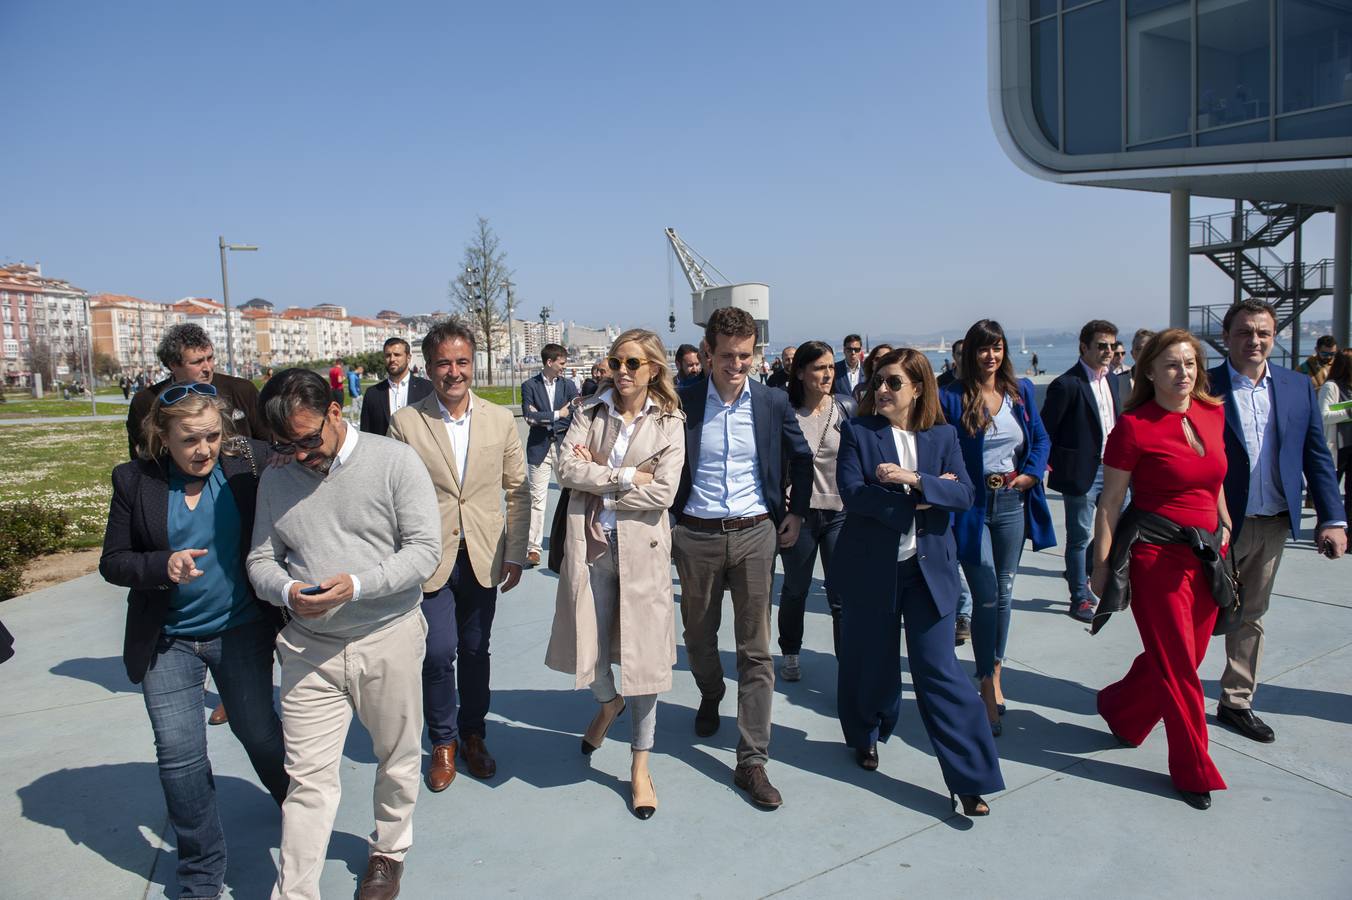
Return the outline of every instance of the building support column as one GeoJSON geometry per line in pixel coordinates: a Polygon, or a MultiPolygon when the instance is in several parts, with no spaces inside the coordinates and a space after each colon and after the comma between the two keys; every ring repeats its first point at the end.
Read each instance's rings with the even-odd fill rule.
{"type": "Polygon", "coordinates": [[[1352,203],[1342,202],[1335,206],[1335,238],[1334,259],[1332,331],[1339,348],[1347,348],[1352,340],[1349,333],[1352,316],[1352,304],[1349,292],[1352,287],[1352,220],[1352,203]]]}
{"type": "Polygon", "coordinates": [[[1190,192],[1184,189],[1175,189],[1170,192],[1170,271],[1169,326],[1188,329],[1189,325],[1190,201],[1190,192]]]}

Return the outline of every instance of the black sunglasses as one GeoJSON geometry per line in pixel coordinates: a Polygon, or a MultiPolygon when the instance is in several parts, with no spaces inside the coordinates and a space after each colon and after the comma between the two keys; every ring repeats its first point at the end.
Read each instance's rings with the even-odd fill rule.
{"type": "Polygon", "coordinates": [[[902,380],[904,379],[897,375],[884,376],[880,375],[874,375],[872,379],[872,390],[876,391],[880,387],[885,384],[889,390],[895,392],[900,390],[902,386],[913,383],[902,380]]]}
{"type": "Polygon", "coordinates": [[[1099,341],[1094,344],[1094,347],[1100,351],[1110,350],[1114,346],[1112,342],[1104,341],[1099,341]]]}
{"type": "Polygon", "coordinates": [[[629,357],[622,361],[618,357],[607,357],[606,363],[609,369],[613,372],[618,372],[622,366],[631,373],[637,372],[642,366],[646,364],[646,360],[633,357],[629,357]]]}
{"type": "Polygon", "coordinates": [[[327,424],[327,418],[325,418],[318,431],[310,435],[291,442],[279,441],[270,441],[270,447],[276,453],[284,455],[293,455],[299,450],[311,450],[320,446],[323,442],[323,435],[324,429],[327,424]]]}
{"type": "Polygon", "coordinates": [[[217,396],[217,390],[213,385],[206,383],[175,384],[163,391],[158,398],[161,406],[173,405],[191,394],[213,397],[217,396]]]}

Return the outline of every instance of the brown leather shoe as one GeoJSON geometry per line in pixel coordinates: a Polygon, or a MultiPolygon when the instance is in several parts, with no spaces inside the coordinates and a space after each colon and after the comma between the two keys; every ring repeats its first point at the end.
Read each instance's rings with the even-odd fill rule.
{"type": "Polygon", "coordinates": [[[529,551],[527,555],[526,566],[528,568],[533,568],[539,566],[541,562],[541,554],[537,551],[529,551]]]}
{"type": "Polygon", "coordinates": [[[426,782],[428,788],[433,792],[439,792],[445,790],[452,782],[456,776],[455,758],[458,742],[454,741],[447,744],[433,746],[432,762],[427,773],[426,782]]]}
{"type": "Polygon", "coordinates": [[[491,779],[496,773],[496,762],[487,750],[483,737],[479,735],[462,736],[459,746],[460,757],[465,760],[467,769],[472,776],[480,780],[491,779]]]}
{"type": "Polygon", "coordinates": [[[754,804],[766,809],[776,809],[781,806],[783,801],[780,793],[770,782],[763,765],[738,765],[734,772],[734,782],[737,787],[747,792],[754,804]]]}
{"type": "Polygon", "coordinates": [[[208,725],[218,725],[225,724],[228,720],[228,715],[223,703],[219,703],[209,716],[208,721],[208,725]]]}
{"type": "Polygon", "coordinates": [[[403,862],[397,861],[383,855],[371,855],[366,872],[360,883],[358,895],[358,900],[392,900],[398,896],[400,888],[400,880],[404,866],[403,862]]]}

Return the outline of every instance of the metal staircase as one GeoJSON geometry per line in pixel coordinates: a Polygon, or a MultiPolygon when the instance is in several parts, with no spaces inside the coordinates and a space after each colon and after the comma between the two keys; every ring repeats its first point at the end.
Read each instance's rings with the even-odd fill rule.
{"type": "MultiPolygon", "coordinates": [[[[1327,207],[1254,201],[1241,205],[1237,210],[1190,219],[1190,253],[1206,256],[1233,281],[1237,282],[1237,294],[1270,303],[1277,314],[1277,330],[1279,334],[1318,298],[1333,294],[1333,261],[1327,258],[1314,262],[1287,262],[1272,249],[1294,235],[1299,242],[1298,229],[1315,214],[1332,211],[1327,207]]],[[[1192,306],[1189,325],[1194,334],[1208,342],[1222,355],[1226,352],[1222,337],[1222,320],[1231,303],[1192,306]]],[[[1273,356],[1278,363],[1292,365],[1290,350],[1279,343],[1274,347],[1273,356]]]]}

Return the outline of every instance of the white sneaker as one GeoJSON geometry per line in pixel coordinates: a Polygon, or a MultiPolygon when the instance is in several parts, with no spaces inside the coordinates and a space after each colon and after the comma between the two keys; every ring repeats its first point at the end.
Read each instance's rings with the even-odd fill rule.
{"type": "Polygon", "coordinates": [[[781,672],[781,676],[785,682],[798,682],[801,678],[801,672],[798,654],[785,654],[781,672]]]}

